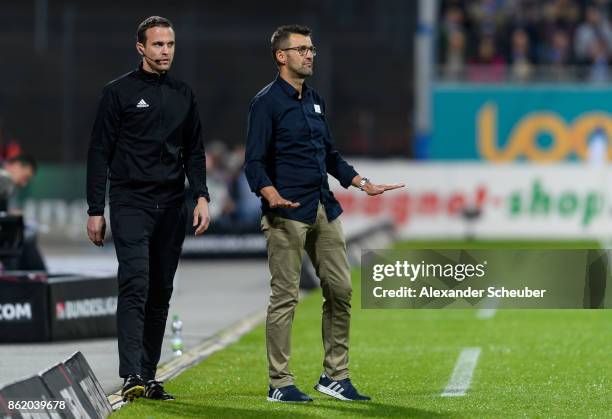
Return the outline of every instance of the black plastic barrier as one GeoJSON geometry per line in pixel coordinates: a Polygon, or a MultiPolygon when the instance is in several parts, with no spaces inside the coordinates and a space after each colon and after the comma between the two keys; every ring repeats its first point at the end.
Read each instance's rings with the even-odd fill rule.
{"type": "Polygon", "coordinates": [[[52,401],[53,397],[40,376],[37,375],[8,385],[0,390],[0,412],[3,418],[29,418],[33,416],[33,413],[37,413],[42,417],[62,417],[61,410],[54,407],[59,407],[59,403],[51,403],[51,407],[45,407],[41,409],[27,408],[28,402],[43,401],[52,401]]]}
{"type": "Polygon", "coordinates": [[[19,271],[9,272],[0,275],[0,342],[28,342],[116,336],[117,281],[115,276],[95,278],[78,275],[47,275],[43,273],[36,273],[19,271]]]}
{"type": "Polygon", "coordinates": [[[28,342],[49,340],[50,336],[49,308],[48,299],[48,286],[46,282],[36,277],[29,277],[21,273],[0,275],[0,342],[28,342]]]}
{"type": "Polygon", "coordinates": [[[19,418],[41,417],[58,418],[90,418],[95,419],[108,417],[113,410],[100,384],[83,355],[78,351],[67,360],[54,366],[38,375],[8,385],[0,389],[0,413],[2,417],[19,418]]]}

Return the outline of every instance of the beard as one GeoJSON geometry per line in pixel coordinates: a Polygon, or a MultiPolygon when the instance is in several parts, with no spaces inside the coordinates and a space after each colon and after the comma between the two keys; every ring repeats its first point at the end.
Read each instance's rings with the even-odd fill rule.
{"type": "Polygon", "coordinates": [[[311,65],[310,67],[303,65],[295,65],[297,66],[292,66],[290,67],[293,72],[298,76],[305,78],[311,76],[313,73],[313,66],[311,65]]]}
{"type": "Polygon", "coordinates": [[[313,70],[312,67],[301,67],[297,72],[300,76],[307,77],[312,75],[313,74],[313,70]]]}

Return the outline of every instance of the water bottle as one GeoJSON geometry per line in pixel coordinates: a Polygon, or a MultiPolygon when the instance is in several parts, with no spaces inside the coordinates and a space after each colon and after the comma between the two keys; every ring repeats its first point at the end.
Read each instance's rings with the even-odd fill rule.
{"type": "Polygon", "coordinates": [[[181,335],[183,324],[181,320],[179,319],[178,315],[174,315],[173,318],[171,328],[172,326],[172,340],[171,340],[173,355],[176,357],[183,355],[183,343],[181,335]]]}

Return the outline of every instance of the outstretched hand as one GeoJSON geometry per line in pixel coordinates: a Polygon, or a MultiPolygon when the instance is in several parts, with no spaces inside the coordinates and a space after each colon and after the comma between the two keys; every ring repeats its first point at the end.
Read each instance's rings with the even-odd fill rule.
{"type": "Polygon", "coordinates": [[[364,192],[371,196],[381,194],[387,191],[396,189],[401,188],[406,185],[402,183],[384,184],[380,184],[366,183],[363,188],[364,192]]]}
{"type": "Polygon", "coordinates": [[[298,202],[294,202],[286,199],[281,196],[274,186],[268,186],[261,189],[261,194],[268,202],[270,208],[298,208],[301,204],[298,202]]]}

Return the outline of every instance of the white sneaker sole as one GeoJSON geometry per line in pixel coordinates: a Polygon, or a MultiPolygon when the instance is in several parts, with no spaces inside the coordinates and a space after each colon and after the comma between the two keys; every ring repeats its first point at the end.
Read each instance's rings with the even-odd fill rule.
{"type": "Polygon", "coordinates": [[[290,403],[308,403],[312,401],[313,400],[297,401],[288,401],[280,400],[269,397],[267,397],[267,401],[269,402],[273,402],[290,403]]]}
{"type": "Polygon", "coordinates": [[[315,385],[315,390],[327,395],[343,401],[353,401],[343,396],[342,395],[342,394],[323,386],[319,384],[315,385]]]}

